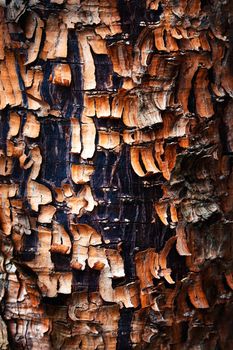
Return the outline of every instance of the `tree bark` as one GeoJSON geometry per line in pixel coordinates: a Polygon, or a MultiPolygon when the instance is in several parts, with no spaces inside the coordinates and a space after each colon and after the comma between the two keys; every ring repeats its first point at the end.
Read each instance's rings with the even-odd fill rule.
{"type": "Polygon", "coordinates": [[[233,210],[232,134],[233,92],[232,66],[233,10],[232,1],[168,0],[52,0],[6,1],[0,2],[0,195],[0,300],[0,349],[122,350],[137,349],[204,349],[233,349],[233,307],[232,300],[233,278],[232,254],[233,210]]]}

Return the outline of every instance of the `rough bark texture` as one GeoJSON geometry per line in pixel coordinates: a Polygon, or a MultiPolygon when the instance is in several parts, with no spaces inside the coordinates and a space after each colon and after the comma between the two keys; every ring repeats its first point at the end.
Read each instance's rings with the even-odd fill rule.
{"type": "Polygon", "coordinates": [[[232,1],[166,0],[94,0],[6,1],[2,0],[0,11],[0,113],[1,117],[0,172],[0,219],[1,223],[0,242],[0,294],[1,300],[0,349],[125,350],[132,349],[233,349],[232,259],[233,205],[233,174],[232,169],[233,139],[233,90],[232,67],[233,16],[232,1]]]}

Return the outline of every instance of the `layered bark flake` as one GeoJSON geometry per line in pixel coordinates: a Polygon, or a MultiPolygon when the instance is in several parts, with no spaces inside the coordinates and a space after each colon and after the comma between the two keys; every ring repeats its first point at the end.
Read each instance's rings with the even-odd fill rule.
{"type": "Polygon", "coordinates": [[[149,349],[154,350],[201,350],[233,349],[233,307],[232,300],[233,278],[232,254],[233,212],[233,172],[232,167],[233,133],[233,69],[233,7],[232,1],[202,0],[53,0],[5,1],[0,2],[0,167],[0,349],[111,350],[149,349]]]}

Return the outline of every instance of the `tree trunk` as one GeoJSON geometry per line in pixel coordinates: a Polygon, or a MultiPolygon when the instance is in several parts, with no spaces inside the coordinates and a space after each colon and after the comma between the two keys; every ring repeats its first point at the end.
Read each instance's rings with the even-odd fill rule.
{"type": "Polygon", "coordinates": [[[168,0],[50,0],[8,1],[0,0],[0,104],[1,126],[0,169],[1,275],[0,349],[118,350],[145,349],[199,350],[233,349],[232,259],[233,205],[232,138],[233,88],[232,70],[233,12],[232,1],[168,0]]]}

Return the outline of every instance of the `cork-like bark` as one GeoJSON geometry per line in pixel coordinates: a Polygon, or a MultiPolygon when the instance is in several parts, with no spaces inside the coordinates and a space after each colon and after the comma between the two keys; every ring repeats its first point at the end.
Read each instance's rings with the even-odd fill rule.
{"type": "Polygon", "coordinates": [[[233,312],[232,295],[233,283],[232,248],[233,218],[233,178],[232,165],[233,143],[233,83],[232,74],[233,10],[232,1],[168,0],[52,0],[6,1],[0,2],[0,220],[1,227],[0,236],[0,349],[113,350],[148,349],[196,350],[233,349],[233,312]]]}

